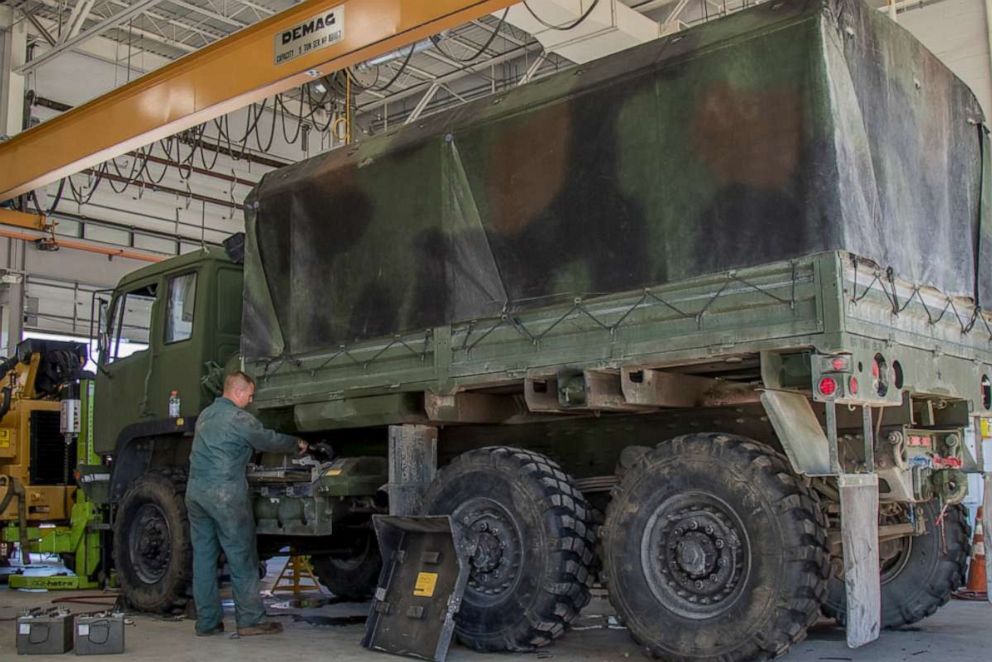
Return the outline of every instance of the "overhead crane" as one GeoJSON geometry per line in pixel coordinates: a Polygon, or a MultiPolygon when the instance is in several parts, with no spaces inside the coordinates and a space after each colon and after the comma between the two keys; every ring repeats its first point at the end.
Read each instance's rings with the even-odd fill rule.
{"type": "MultiPolygon", "coordinates": [[[[390,52],[514,4],[516,0],[307,0],[28,130],[0,145],[0,201],[12,199],[135,149],[331,73],[390,52]]],[[[39,216],[26,214],[12,222],[13,212],[5,212],[0,223],[38,228],[39,216]]]]}

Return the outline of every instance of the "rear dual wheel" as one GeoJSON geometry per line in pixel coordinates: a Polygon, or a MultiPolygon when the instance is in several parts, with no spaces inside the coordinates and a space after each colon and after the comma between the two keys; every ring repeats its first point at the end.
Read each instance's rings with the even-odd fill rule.
{"type": "Polygon", "coordinates": [[[643,454],[624,475],[607,511],[603,534],[603,575],[613,605],[633,636],[649,654],[668,660],[752,660],[773,658],[804,637],[808,626],[817,620],[829,571],[824,519],[812,491],[791,472],[785,458],[764,446],[740,437],[720,434],[696,434],[674,438],[643,454]]]}
{"type": "MultiPolygon", "coordinates": [[[[926,532],[922,535],[902,537],[883,543],[880,547],[881,595],[881,624],[883,628],[897,628],[912,624],[933,614],[949,601],[952,593],[965,584],[967,566],[971,548],[970,529],[964,507],[959,505],[949,506],[943,516],[940,527],[936,523],[940,515],[939,503],[932,501],[920,506],[919,513],[926,521],[926,532]]],[[[844,625],[847,619],[846,591],[843,577],[838,574],[831,578],[823,612],[844,625]]],[[[882,524],[908,522],[908,517],[902,515],[883,519],[882,524]]]]}

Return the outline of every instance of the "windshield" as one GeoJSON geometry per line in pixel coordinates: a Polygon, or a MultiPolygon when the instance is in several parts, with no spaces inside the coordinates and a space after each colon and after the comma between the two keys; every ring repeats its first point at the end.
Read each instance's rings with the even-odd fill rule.
{"type": "Polygon", "coordinates": [[[148,349],[152,310],[155,297],[156,285],[146,285],[118,295],[112,302],[107,320],[106,334],[107,346],[101,357],[102,363],[110,363],[148,349]]]}

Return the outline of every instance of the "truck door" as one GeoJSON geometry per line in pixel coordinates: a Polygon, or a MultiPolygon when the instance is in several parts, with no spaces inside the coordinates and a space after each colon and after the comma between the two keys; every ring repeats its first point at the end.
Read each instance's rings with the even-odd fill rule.
{"type": "Polygon", "coordinates": [[[192,416],[200,412],[201,380],[205,358],[205,342],[209,335],[203,327],[206,320],[206,305],[207,274],[195,269],[165,275],[161,303],[163,324],[155,329],[152,341],[152,375],[149,381],[148,403],[158,419],[168,418],[168,403],[171,391],[177,391],[181,401],[180,416],[192,416]]]}
{"type": "Polygon", "coordinates": [[[156,303],[159,284],[156,280],[132,286],[116,295],[109,307],[105,330],[102,335],[96,387],[100,397],[96,398],[94,417],[94,434],[104,448],[112,447],[122,429],[130,424],[151,419],[153,415],[147,399],[146,387],[152,365],[151,330],[157,326],[154,321],[158,307],[156,303]]]}

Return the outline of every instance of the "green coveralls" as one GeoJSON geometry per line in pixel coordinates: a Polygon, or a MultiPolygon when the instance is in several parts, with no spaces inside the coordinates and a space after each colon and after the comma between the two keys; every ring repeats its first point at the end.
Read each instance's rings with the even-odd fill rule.
{"type": "Polygon", "coordinates": [[[296,451],[298,442],[296,438],[265,429],[253,415],[239,408],[229,399],[220,396],[198,416],[190,460],[190,472],[185,498],[190,525],[193,550],[193,591],[197,614],[197,632],[208,632],[223,621],[217,578],[219,552],[224,551],[230,569],[237,624],[241,628],[255,626],[264,619],[265,611],[260,595],[259,566],[255,535],[255,524],[245,471],[248,463],[255,451],[285,453],[296,451]]]}

